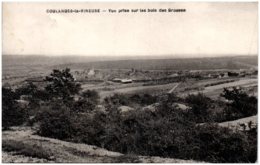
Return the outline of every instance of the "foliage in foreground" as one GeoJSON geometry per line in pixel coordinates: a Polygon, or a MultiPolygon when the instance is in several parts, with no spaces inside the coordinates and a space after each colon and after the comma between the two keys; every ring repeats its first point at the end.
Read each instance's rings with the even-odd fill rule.
{"type": "Polygon", "coordinates": [[[256,134],[245,132],[235,132],[226,128],[219,127],[215,125],[207,124],[198,127],[192,118],[194,114],[177,109],[170,103],[175,99],[169,98],[163,101],[155,112],[144,110],[130,111],[122,116],[116,107],[110,107],[107,113],[103,112],[96,112],[93,116],[76,113],[68,113],[68,110],[64,110],[58,111],[50,108],[51,113],[43,113],[41,118],[41,125],[40,129],[47,128],[41,131],[43,136],[58,138],[69,141],[85,143],[105,148],[109,150],[121,152],[127,154],[167,157],[185,159],[190,159],[211,162],[256,162],[256,134]]]}
{"type": "Polygon", "coordinates": [[[234,87],[231,89],[224,88],[224,90],[221,96],[228,100],[227,107],[225,110],[227,115],[231,118],[235,119],[240,117],[246,117],[254,115],[258,114],[257,113],[257,98],[253,96],[250,96],[245,92],[241,89],[237,87],[234,87]]]}
{"type": "Polygon", "coordinates": [[[18,98],[15,92],[14,92],[9,88],[4,88],[3,86],[2,91],[2,96],[3,94],[2,101],[2,126],[4,129],[8,129],[9,127],[14,126],[20,125],[24,123],[28,117],[27,112],[19,106],[17,100],[18,98]]]}

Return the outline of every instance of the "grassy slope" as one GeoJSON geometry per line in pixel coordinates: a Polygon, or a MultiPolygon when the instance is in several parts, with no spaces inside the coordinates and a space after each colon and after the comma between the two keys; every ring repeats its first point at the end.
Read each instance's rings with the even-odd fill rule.
{"type": "Polygon", "coordinates": [[[26,128],[26,129],[15,130],[9,131],[3,131],[2,138],[2,144],[3,150],[2,161],[6,163],[9,162],[13,162],[20,163],[25,162],[29,163],[42,162],[49,162],[70,163],[68,162],[77,163],[191,163],[196,161],[188,160],[172,159],[156,157],[149,157],[129,155],[124,155],[120,153],[108,151],[104,149],[89,145],[83,144],[78,144],[49,138],[41,137],[36,135],[32,135],[32,131],[26,128]]]}
{"type": "Polygon", "coordinates": [[[252,125],[257,125],[258,121],[257,120],[257,115],[253,116],[247,117],[232,121],[223,122],[218,124],[219,126],[232,128],[237,129],[235,128],[241,129],[240,123],[241,124],[245,124],[250,122],[250,121],[254,124],[252,125]]]}

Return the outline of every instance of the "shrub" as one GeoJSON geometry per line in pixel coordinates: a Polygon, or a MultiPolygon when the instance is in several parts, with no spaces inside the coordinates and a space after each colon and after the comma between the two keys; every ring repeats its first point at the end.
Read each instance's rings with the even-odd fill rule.
{"type": "Polygon", "coordinates": [[[138,156],[134,155],[121,155],[123,156],[116,157],[113,161],[113,163],[142,163],[142,162],[139,158],[138,156]]]}
{"type": "Polygon", "coordinates": [[[73,108],[72,106],[73,111],[78,112],[86,112],[88,113],[93,111],[96,107],[99,101],[99,96],[97,92],[93,90],[89,90],[82,92],[79,98],[79,100],[78,100],[73,103],[73,108]]]}
{"type": "MultiPolygon", "coordinates": [[[[212,162],[224,163],[229,162],[256,162],[256,133],[252,129],[248,132],[237,132],[210,124],[196,125],[197,122],[207,122],[211,120],[211,106],[214,101],[200,93],[197,95],[190,95],[184,100],[179,98],[173,94],[164,95],[158,98],[151,95],[128,95],[116,94],[113,96],[105,98],[106,112],[95,111],[95,113],[84,113],[92,111],[97,103],[99,98],[97,93],[93,91],[87,91],[82,93],[79,100],[75,102],[72,98],[69,105],[67,102],[59,102],[54,99],[50,101],[48,106],[41,106],[41,111],[36,119],[40,122],[39,135],[65,140],[77,142],[81,142],[105,148],[109,150],[120,152],[130,155],[156,156],[186,159],[191,159],[212,162]],[[159,105],[152,111],[138,109],[121,114],[118,109],[119,105],[139,104],[144,105],[153,103],[158,101],[159,105]],[[191,107],[191,111],[184,111],[174,106],[176,102],[187,102],[191,107]]],[[[256,100],[242,93],[235,91],[231,92],[227,91],[222,95],[232,101],[228,105],[229,108],[234,108],[234,112],[245,115],[253,113],[256,100]],[[239,109],[239,105],[244,105],[247,100],[251,105],[246,108],[251,108],[249,112],[239,109]]],[[[65,96],[73,97],[73,92],[66,91],[65,96]]],[[[135,159],[129,159],[130,162],[135,161],[135,159]]],[[[61,94],[60,99],[64,95],[61,94]]],[[[10,95],[13,94],[9,91],[10,95]]]]}
{"type": "Polygon", "coordinates": [[[41,135],[77,142],[81,142],[105,148],[110,150],[132,155],[156,156],[197,160],[211,162],[218,162],[222,163],[229,162],[256,162],[256,133],[234,132],[226,128],[219,127],[214,125],[208,125],[196,126],[196,125],[189,113],[179,110],[170,104],[162,104],[154,111],[156,112],[138,110],[129,112],[123,115],[118,112],[116,106],[111,106],[106,113],[102,112],[98,112],[91,116],[86,114],[74,113],[69,114],[69,110],[60,106],[54,106],[50,109],[41,117],[42,121],[40,128],[41,135]],[[54,108],[60,107],[59,111],[54,108]]]}
{"type": "Polygon", "coordinates": [[[191,107],[191,110],[195,117],[197,122],[204,122],[209,121],[209,109],[212,103],[212,100],[201,93],[195,95],[194,94],[190,95],[187,96],[185,100],[191,107]]]}
{"type": "Polygon", "coordinates": [[[97,91],[93,90],[87,90],[83,92],[82,91],[81,96],[84,98],[86,98],[91,100],[95,103],[97,104],[99,100],[99,96],[97,91]]]}
{"type": "Polygon", "coordinates": [[[55,138],[63,140],[64,139],[68,139],[72,137],[74,131],[73,130],[71,118],[71,111],[65,106],[58,103],[57,104],[53,103],[54,105],[43,107],[42,107],[41,111],[37,116],[38,121],[39,119],[40,125],[38,133],[39,134],[43,136],[55,138]]]}
{"type": "Polygon", "coordinates": [[[149,105],[155,103],[157,101],[157,97],[149,94],[135,94],[129,97],[129,101],[131,101],[131,102],[139,104],[144,106],[145,105],[149,105]]]}
{"type": "Polygon", "coordinates": [[[105,104],[108,106],[111,105],[109,106],[114,105],[127,105],[129,104],[129,100],[128,100],[127,96],[126,96],[122,94],[117,94],[117,93],[112,96],[108,97],[107,96],[104,100],[105,104]]]}
{"type": "Polygon", "coordinates": [[[2,90],[2,127],[5,129],[7,129],[12,126],[15,126],[23,124],[27,119],[28,117],[27,111],[26,111],[19,106],[17,101],[18,97],[15,92],[12,91],[12,89],[3,87],[2,90]]]}
{"type": "Polygon", "coordinates": [[[222,94],[220,95],[229,101],[227,104],[228,108],[226,110],[227,115],[231,116],[235,116],[232,118],[242,117],[246,117],[254,115],[258,114],[257,113],[257,98],[253,96],[250,96],[241,89],[241,88],[234,87],[231,89],[224,88],[224,90],[222,94]]]}
{"type": "Polygon", "coordinates": [[[47,151],[40,146],[35,145],[31,145],[25,144],[22,142],[11,140],[3,140],[3,144],[2,145],[3,151],[12,152],[16,152],[14,153],[19,154],[32,157],[43,159],[52,160],[54,159],[51,159],[53,155],[53,154],[49,152],[51,151],[47,151]]]}
{"type": "MultiPolygon", "coordinates": [[[[193,135],[193,141],[191,147],[198,148],[197,153],[199,154],[192,155],[191,153],[190,157],[194,159],[202,160],[210,162],[223,163],[230,162],[228,163],[247,162],[255,162],[257,159],[251,159],[252,151],[251,147],[248,142],[248,137],[245,133],[241,132],[234,132],[231,130],[213,125],[206,125],[202,126],[198,126],[193,135]]],[[[256,143],[252,145],[256,145],[256,143]]],[[[252,152],[255,153],[257,152],[252,152]]]]}
{"type": "Polygon", "coordinates": [[[108,97],[105,98],[105,103],[107,106],[110,105],[124,105],[129,106],[134,105],[138,104],[136,105],[144,106],[152,104],[157,102],[158,101],[157,97],[149,94],[131,94],[127,95],[121,94],[115,94],[115,95],[108,97]]]}
{"type": "Polygon", "coordinates": [[[28,101],[28,105],[26,109],[28,112],[28,114],[32,116],[36,115],[37,112],[40,107],[41,102],[44,101],[48,100],[49,96],[45,90],[39,90],[37,86],[30,82],[30,83],[25,84],[22,86],[16,89],[15,92],[20,99],[21,96],[25,96],[27,97],[21,99],[25,99],[23,100],[28,101]]]}

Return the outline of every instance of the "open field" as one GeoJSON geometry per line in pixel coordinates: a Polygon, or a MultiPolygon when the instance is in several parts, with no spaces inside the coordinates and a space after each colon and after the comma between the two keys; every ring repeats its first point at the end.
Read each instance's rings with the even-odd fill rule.
{"type": "Polygon", "coordinates": [[[219,89],[227,88],[237,86],[252,85],[253,83],[253,85],[257,84],[257,79],[243,79],[233,82],[222,84],[209,87],[206,87],[205,89],[205,93],[206,93],[219,89]]]}
{"type": "Polygon", "coordinates": [[[118,89],[117,89],[110,91],[102,91],[99,93],[102,99],[103,98],[104,98],[112,95],[116,93],[125,94],[148,93],[163,93],[168,91],[174,87],[177,83],[169,83],[171,84],[159,85],[143,86],[129,87],[118,89]]]}
{"type": "MultiPolygon", "coordinates": [[[[230,78],[226,80],[216,79],[203,80],[193,81],[187,80],[186,82],[172,83],[165,84],[159,85],[154,85],[144,86],[143,83],[122,84],[114,83],[109,85],[105,87],[104,85],[83,85],[83,89],[95,90],[99,91],[99,93],[102,99],[106,97],[110,96],[116,93],[125,94],[140,94],[145,93],[156,94],[160,94],[169,92],[171,93],[175,93],[184,97],[188,95],[189,94],[196,94],[199,92],[203,93],[207,96],[214,99],[217,99],[221,93],[222,93],[224,88],[227,88],[237,86],[245,88],[250,88],[257,87],[257,79],[253,78],[245,78],[241,79],[235,78],[230,78]],[[213,84],[215,83],[218,85],[206,86],[209,84],[213,84]],[[170,90],[174,88],[173,92],[170,90]]],[[[255,88],[254,90],[250,92],[250,94],[257,95],[257,89],[255,88]]]]}
{"type": "MultiPolygon", "coordinates": [[[[224,88],[237,87],[241,87],[246,88],[254,86],[257,86],[257,79],[253,78],[248,78],[250,79],[235,79],[235,81],[234,82],[230,82],[217,85],[206,87],[199,91],[195,91],[191,92],[189,91],[182,94],[183,97],[187,96],[189,94],[196,94],[200,92],[205,94],[207,96],[214,99],[218,98],[221,93],[222,93],[224,88]]],[[[257,90],[254,91],[256,95],[257,94],[257,90]]]]}

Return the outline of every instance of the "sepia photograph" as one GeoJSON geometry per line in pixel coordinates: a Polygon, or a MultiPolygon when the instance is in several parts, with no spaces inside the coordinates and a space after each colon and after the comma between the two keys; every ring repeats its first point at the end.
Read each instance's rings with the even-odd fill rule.
{"type": "Polygon", "coordinates": [[[258,2],[36,2],[2,2],[2,140],[2,163],[253,163],[257,163],[258,95],[258,2]]]}

